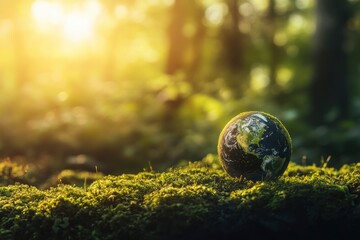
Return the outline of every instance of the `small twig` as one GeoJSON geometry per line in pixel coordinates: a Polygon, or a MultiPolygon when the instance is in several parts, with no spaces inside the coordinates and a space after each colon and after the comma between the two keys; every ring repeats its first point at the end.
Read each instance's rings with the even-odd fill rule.
{"type": "Polygon", "coordinates": [[[321,167],[326,168],[327,167],[329,162],[331,159],[331,155],[329,155],[323,164],[323,166],[321,167]]]}
{"type": "Polygon", "coordinates": [[[150,161],[148,161],[150,172],[153,172],[153,168],[150,161]]]}
{"type": "Polygon", "coordinates": [[[85,176],[84,181],[84,189],[86,193],[87,190],[87,179],[85,176]]]}

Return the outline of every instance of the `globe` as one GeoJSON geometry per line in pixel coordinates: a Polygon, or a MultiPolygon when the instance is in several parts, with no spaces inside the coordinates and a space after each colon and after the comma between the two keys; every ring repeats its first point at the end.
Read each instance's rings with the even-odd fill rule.
{"type": "Polygon", "coordinates": [[[290,135],[282,123],[275,117],[267,113],[254,111],[244,112],[236,116],[228,122],[220,134],[218,142],[218,153],[220,162],[226,172],[233,177],[244,177],[249,180],[258,181],[273,179],[282,175],[287,167],[291,157],[292,147],[290,135]]]}

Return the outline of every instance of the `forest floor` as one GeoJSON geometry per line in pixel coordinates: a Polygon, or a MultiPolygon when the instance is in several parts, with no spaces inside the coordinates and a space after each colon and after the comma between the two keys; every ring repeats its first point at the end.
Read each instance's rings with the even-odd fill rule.
{"type": "Polygon", "coordinates": [[[125,174],[118,176],[103,176],[89,184],[85,180],[82,186],[71,185],[62,183],[55,187],[44,190],[25,184],[16,183],[0,187],[0,239],[215,239],[222,239],[226,237],[255,239],[260,238],[331,239],[359,239],[360,213],[360,163],[344,166],[340,169],[313,166],[302,166],[291,163],[283,176],[275,180],[263,182],[253,182],[229,177],[222,169],[215,156],[209,155],[201,161],[188,164],[162,172],[146,171],[135,174],[125,174]]]}

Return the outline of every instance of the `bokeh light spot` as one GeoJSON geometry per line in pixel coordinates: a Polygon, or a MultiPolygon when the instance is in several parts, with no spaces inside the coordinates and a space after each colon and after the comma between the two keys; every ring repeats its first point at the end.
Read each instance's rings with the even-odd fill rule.
{"type": "Polygon", "coordinates": [[[217,26],[222,24],[225,14],[226,16],[227,10],[228,10],[226,5],[222,3],[216,3],[211,5],[206,9],[205,14],[205,18],[208,24],[217,26]]]}
{"type": "Polygon", "coordinates": [[[293,75],[293,71],[291,69],[282,67],[284,68],[280,68],[277,72],[277,76],[276,80],[279,85],[282,86],[286,86],[291,79],[292,79],[293,75]]]}
{"type": "Polygon", "coordinates": [[[250,82],[250,86],[252,90],[257,91],[261,91],[269,85],[269,71],[268,67],[260,65],[261,66],[254,67],[251,71],[250,75],[251,77],[250,82]]]}
{"type": "Polygon", "coordinates": [[[64,37],[69,40],[77,42],[91,38],[93,33],[93,18],[85,13],[79,11],[75,11],[66,15],[64,23],[63,28],[64,37]]]}

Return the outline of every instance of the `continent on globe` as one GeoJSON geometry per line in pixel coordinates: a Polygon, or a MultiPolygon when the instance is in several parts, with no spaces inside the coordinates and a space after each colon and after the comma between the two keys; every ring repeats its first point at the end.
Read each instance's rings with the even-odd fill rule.
{"type": "Polygon", "coordinates": [[[238,177],[243,176],[249,180],[257,181],[275,178],[282,175],[287,167],[290,160],[292,148],[290,135],[287,130],[277,118],[267,113],[254,111],[239,114],[228,122],[220,134],[218,144],[218,152],[220,163],[228,174],[233,177],[238,177]]]}

